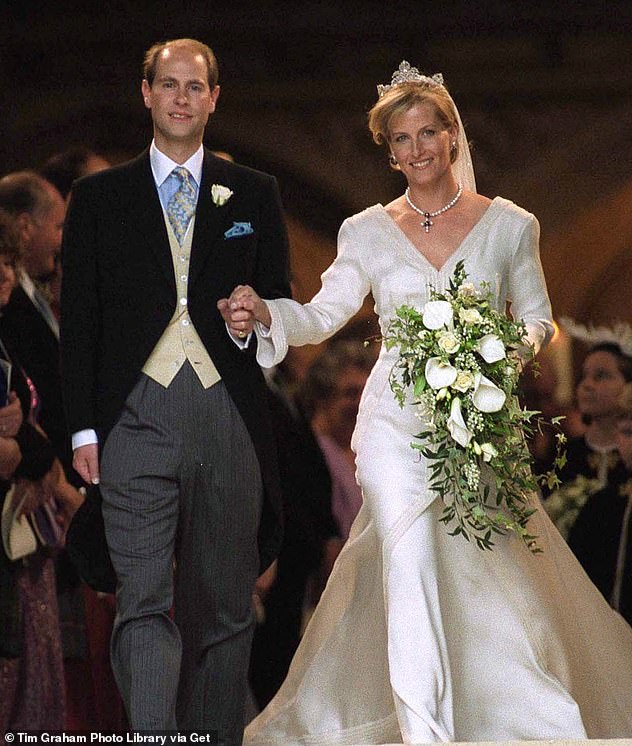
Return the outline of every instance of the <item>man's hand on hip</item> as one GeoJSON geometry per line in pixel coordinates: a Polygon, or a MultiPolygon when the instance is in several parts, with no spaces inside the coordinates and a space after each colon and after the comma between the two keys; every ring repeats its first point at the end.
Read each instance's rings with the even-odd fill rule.
{"type": "Polygon", "coordinates": [[[94,443],[81,446],[75,449],[73,455],[73,467],[87,484],[99,484],[99,468],[98,445],[94,443]]]}

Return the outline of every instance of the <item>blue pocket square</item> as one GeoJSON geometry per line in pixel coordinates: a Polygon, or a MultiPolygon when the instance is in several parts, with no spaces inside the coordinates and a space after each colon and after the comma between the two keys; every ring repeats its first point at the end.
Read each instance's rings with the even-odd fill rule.
{"type": "Polygon", "coordinates": [[[224,235],[225,239],[252,234],[254,231],[250,222],[234,222],[232,227],[225,232],[224,235]]]}

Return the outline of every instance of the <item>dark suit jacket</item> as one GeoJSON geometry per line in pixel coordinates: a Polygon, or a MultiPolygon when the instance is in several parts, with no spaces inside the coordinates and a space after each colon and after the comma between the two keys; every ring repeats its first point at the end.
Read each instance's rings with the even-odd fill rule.
{"type": "MultiPolygon", "coordinates": [[[[151,170],[149,152],[130,162],[76,182],[66,220],[62,250],[63,272],[61,334],[63,384],[69,431],[95,427],[103,444],[149,356],[172,317],[176,304],[176,288],[171,254],[161,206],[151,170]]],[[[265,298],[289,296],[288,245],[276,182],[272,177],[218,158],[205,152],[192,246],[188,287],[188,307],[191,318],[249,431],[259,460],[266,494],[260,534],[261,567],[268,565],[280,546],[280,507],[276,447],[268,416],[265,383],[255,357],[255,340],[242,352],[230,338],[216,304],[238,284],[250,284],[265,298]],[[234,195],[220,208],[212,202],[211,187],[214,183],[229,187],[234,195]],[[254,232],[227,240],[224,234],[236,222],[249,222],[254,232]]]]}
{"type": "Polygon", "coordinates": [[[9,303],[3,308],[0,317],[0,335],[22,366],[37,390],[40,401],[40,408],[37,415],[39,423],[46,433],[70,478],[72,478],[71,464],[72,460],[62,401],[62,392],[59,359],[59,342],[37,308],[30,299],[21,286],[17,286],[12,293],[9,303]]]}

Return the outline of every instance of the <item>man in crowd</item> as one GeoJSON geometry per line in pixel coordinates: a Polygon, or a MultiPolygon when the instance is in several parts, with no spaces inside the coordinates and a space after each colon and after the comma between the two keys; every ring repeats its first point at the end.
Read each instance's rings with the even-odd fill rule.
{"type": "Polygon", "coordinates": [[[71,459],[62,401],[59,361],[59,329],[58,322],[46,298],[37,285],[48,281],[54,275],[56,258],[59,254],[65,213],[65,204],[60,192],[50,183],[33,171],[22,171],[9,174],[0,179],[0,207],[14,217],[21,241],[23,267],[20,273],[19,282],[0,318],[0,335],[10,341],[15,355],[21,362],[33,382],[40,401],[39,422],[53,445],[69,476],[71,459]]]}

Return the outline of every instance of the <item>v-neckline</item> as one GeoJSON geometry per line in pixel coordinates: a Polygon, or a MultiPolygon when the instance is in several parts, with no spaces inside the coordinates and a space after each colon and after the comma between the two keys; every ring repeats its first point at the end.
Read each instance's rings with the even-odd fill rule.
{"type": "Polygon", "coordinates": [[[435,274],[440,275],[447,267],[452,265],[456,259],[461,258],[465,255],[464,249],[478,229],[487,225],[494,219],[495,208],[501,203],[501,197],[495,197],[487,207],[485,211],[479,219],[472,227],[463,239],[438,269],[412,242],[401,228],[389,214],[380,202],[376,206],[382,215],[394,234],[400,238],[400,243],[406,248],[407,252],[412,254],[435,274]]]}

